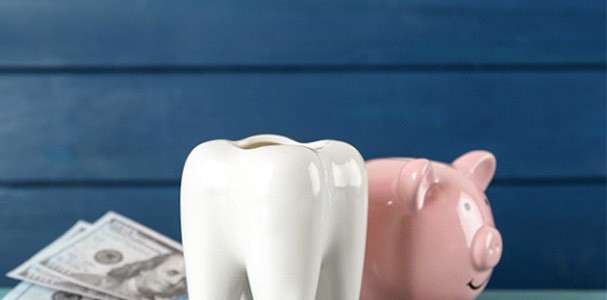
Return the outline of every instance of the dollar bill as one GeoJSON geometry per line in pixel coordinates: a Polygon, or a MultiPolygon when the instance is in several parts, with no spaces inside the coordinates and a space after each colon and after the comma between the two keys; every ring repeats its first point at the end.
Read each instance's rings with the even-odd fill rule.
{"type": "MultiPolygon", "coordinates": [[[[91,298],[105,300],[119,300],[117,297],[111,296],[73,283],[62,279],[54,274],[38,266],[38,261],[51,254],[66,243],[87,231],[92,225],[83,221],[79,221],[61,236],[54,241],[18,267],[8,273],[7,276],[15,279],[22,280],[48,289],[41,289],[30,287],[27,289],[28,293],[24,295],[42,295],[44,292],[55,291],[61,291],[66,292],[65,295],[73,295],[84,296],[91,298]]],[[[20,299],[29,299],[24,296],[20,299]]],[[[63,294],[57,293],[58,297],[63,294]]]]}
{"type": "Polygon", "coordinates": [[[50,254],[38,261],[38,265],[44,270],[65,281],[121,298],[135,300],[147,300],[176,299],[186,293],[185,270],[181,245],[174,241],[148,228],[114,212],[109,212],[95,223],[85,232],[63,244],[61,248],[56,249],[50,254]]]}
{"type": "Polygon", "coordinates": [[[86,297],[84,296],[63,291],[56,290],[49,288],[33,284],[26,282],[22,282],[6,294],[1,300],[95,300],[92,298],[86,297]]]}

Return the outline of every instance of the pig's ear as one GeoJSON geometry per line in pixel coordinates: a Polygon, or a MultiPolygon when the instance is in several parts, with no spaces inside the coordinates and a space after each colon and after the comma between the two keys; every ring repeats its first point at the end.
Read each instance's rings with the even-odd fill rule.
{"type": "Polygon", "coordinates": [[[409,162],[403,166],[400,172],[398,182],[396,186],[399,201],[405,213],[414,213],[422,209],[426,195],[430,188],[437,183],[437,181],[430,161],[426,159],[416,159],[409,162]]]}
{"type": "Polygon", "coordinates": [[[488,186],[494,175],[496,167],[496,159],[492,153],[478,150],[469,152],[459,157],[453,162],[453,166],[464,173],[469,179],[473,181],[478,188],[484,191],[488,186]]]}

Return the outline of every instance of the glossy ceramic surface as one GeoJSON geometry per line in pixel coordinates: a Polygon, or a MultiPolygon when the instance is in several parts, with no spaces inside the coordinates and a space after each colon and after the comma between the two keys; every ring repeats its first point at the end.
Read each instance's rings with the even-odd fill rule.
{"type": "Polygon", "coordinates": [[[367,178],[363,159],[355,148],[343,142],[328,140],[306,143],[300,143],[282,136],[272,135],[257,135],[239,141],[215,140],[198,145],[191,153],[184,166],[181,190],[181,206],[182,232],[189,296],[193,300],[239,299],[241,295],[247,299],[348,299],[359,299],[363,266],[367,220],[368,199],[367,178]]]}
{"type": "Polygon", "coordinates": [[[494,175],[496,164],[493,154],[483,151],[473,151],[462,156],[449,165],[424,159],[394,158],[371,160],[366,164],[369,180],[369,213],[367,243],[361,300],[402,299],[475,299],[483,290],[500,258],[502,251],[502,239],[495,226],[489,202],[484,192],[494,175]]]}

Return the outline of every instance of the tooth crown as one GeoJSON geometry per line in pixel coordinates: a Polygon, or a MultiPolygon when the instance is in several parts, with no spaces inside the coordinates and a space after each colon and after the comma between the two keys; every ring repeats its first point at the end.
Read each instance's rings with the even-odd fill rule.
{"type": "Polygon", "coordinates": [[[182,233],[190,299],[237,299],[243,294],[260,299],[358,299],[362,277],[367,218],[367,180],[363,159],[355,148],[343,142],[327,140],[303,144],[278,135],[259,135],[238,141],[216,140],[201,144],[192,151],[185,164],[182,178],[181,197],[182,233]]]}

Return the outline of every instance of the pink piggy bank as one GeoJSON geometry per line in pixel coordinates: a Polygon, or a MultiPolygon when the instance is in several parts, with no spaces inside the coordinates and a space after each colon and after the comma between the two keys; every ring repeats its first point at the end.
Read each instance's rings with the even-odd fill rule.
{"type": "Polygon", "coordinates": [[[495,157],[487,151],[472,151],[458,158],[450,165],[424,159],[390,158],[370,160],[366,163],[369,185],[369,213],[367,239],[361,300],[406,299],[473,299],[479,295],[486,285],[494,268],[500,260],[502,249],[502,238],[495,226],[489,202],[484,192],[494,175],[496,164],[495,157]]]}

